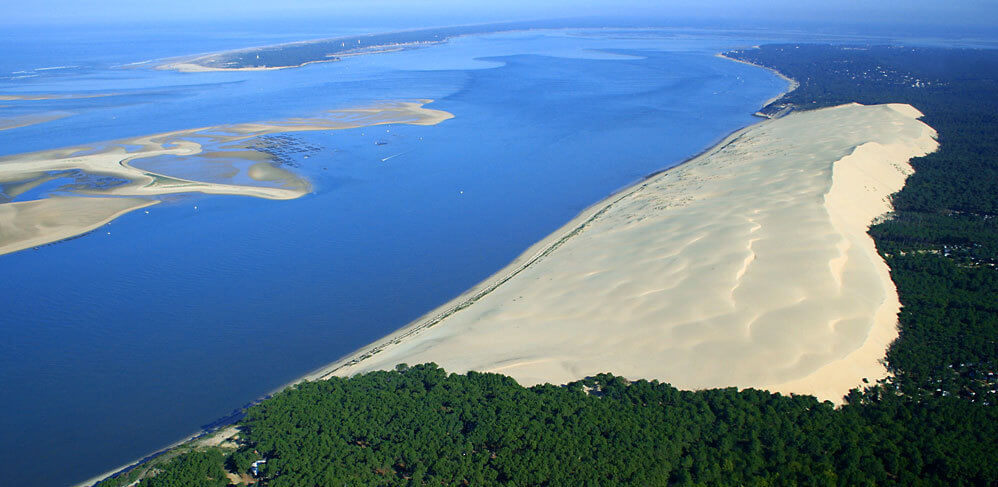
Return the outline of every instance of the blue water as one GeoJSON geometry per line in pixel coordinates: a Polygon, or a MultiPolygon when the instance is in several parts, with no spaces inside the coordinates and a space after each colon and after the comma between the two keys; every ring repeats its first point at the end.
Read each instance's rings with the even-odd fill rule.
{"type": "MultiPolygon", "coordinates": [[[[324,110],[384,100],[427,98],[456,117],[435,126],[397,125],[291,135],[313,151],[296,154],[297,170],[314,183],[314,193],[293,201],[273,201],[231,196],[179,195],[144,212],[133,212],[84,237],[0,257],[0,334],[0,458],[4,459],[4,484],[65,486],[131,461],[198,430],[201,426],[266,393],[400,327],[480,281],[592,203],[654,171],[676,164],[755,120],[749,115],[786,85],[767,71],[713,57],[719,50],[755,44],[749,38],[676,35],[666,31],[540,31],[467,37],[420,50],[361,57],[285,71],[186,74],[117,66],[158,57],[273,42],[275,36],[241,32],[227,36],[216,32],[211,38],[177,34],[176,46],[150,34],[132,33],[127,42],[109,42],[109,33],[70,33],[25,49],[0,38],[0,52],[15,52],[0,64],[0,93],[118,93],[108,98],[1,103],[0,116],[59,110],[74,114],[61,120],[0,132],[0,155],[74,145],[208,125],[314,115],[324,110]],[[80,67],[36,71],[59,64],[80,67]],[[15,70],[35,75],[15,79],[15,70]]],[[[279,40],[296,40],[292,31],[279,40]]]]}

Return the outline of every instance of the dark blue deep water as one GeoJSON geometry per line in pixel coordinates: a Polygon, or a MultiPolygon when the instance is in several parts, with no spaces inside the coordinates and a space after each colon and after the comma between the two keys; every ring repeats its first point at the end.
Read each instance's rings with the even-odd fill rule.
{"type": "Polygon", "coordinates": [[[6,485],[64,485],[81,481],[154,451],[276,388],[398,328],[482,280],[589,205],[649,173],[676,164],[755,120],[749,115],[787,86],[767,71],[713,57],[721,49],[752,45],[750,38],[674,35],[666,31],[542,31],[469,37],[418,50],[362,57],[283,71],[185,74],[148,69],[150,63],[121,67],[153,58],[296,39],[294,32],[279,36],[177,34],[174,44],[137,33],[113,43],[108,33],[67,33],[26,46],[12,36],[0,39],[0,51],[13,54],[0,61],[0,93],[118,93],[106,98],[1,102],[0,117],[56,111],[72,114],[56,121],[0,132],[0,156],[217,124],[310,116],[326,110],[385,100],[427,98],[456,117],[435,126],[396,125],[290,135],[312,151],[296,154],[297,171],[312,181],[315,192],[294,201],[272,201],[236,196],[179,195],[162,204],[118,218],[104,231],[0,258],[0,454],[6,485]]]}

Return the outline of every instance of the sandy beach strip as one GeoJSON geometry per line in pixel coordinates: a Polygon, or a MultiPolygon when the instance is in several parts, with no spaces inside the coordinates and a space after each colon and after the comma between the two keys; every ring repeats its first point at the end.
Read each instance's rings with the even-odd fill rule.
{"type": "Polygon", "coordinates": [[[890,210],[889,195],[899,190],[912,170],[907,160],[936,150],[935,131],[917,119],[922,115],[909,105],[864,106],[851,104],[770,119],[734,133],[712,149],[682,165],[653,176],[589,208],[486,281],[393,334],[307,377],[347,376],[407,363],[435,362],[451,372],[486,371],[508,374],[522,384],[563,383],[605,371],[631,378],[658,379],[684,389],[736,386],[805,394],[836,402],[851,388],[887,375],[882,362],[887,345],[897,336],[898,299],[887,268],[866,232],[872,220],[890,210]]]}

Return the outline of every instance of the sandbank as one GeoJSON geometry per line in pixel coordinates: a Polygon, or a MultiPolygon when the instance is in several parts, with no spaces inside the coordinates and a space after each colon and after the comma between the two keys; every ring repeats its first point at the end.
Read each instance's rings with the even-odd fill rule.
{"type": "Polygon", "coordinates": [[[108,177],[117,178],[116,184],[89,184],[85,182],[65,185],[57,192],[70,198],[51,198],[0,204],[0,255],[84,233],[129,211],[156,203],[165,195],[187,193],[238,195],[285,201],[300,197],[311,191],[310,182],[290,170],[273,163],[270,155],[252,149],[251,139],[268,134],[355,128],[392,123],[432,125],[453,117],[450,113],[422,107],[430,100],[386,102],[371,106],[328,111],[316,117],[204,127],[73,147],[0,157],[0,195],[12,200],[22,193],[65,175],[81,173],[104,181],[108,177]],[[170,173],[170,169],[153,171],[141,168],[143,159],[168,157],[175,167],[183,166],[183,177],[170,173]],[[221,179],[209,169],[220,164],[228,165],[227,178],[221,179]],[[78,208],[57,218],[55,214],[74,206],[78,208]],[[247,179],[259,184],[239,183],[247,179]],[[204,176],[197,179],[189,174],[204,176]]]}
{"type": "Polygon", "coordinates": [[[64,118],[73,114],[66,112],[49,112],[45,113],[8,117],[0,117],[0,131],[14,129],[47,122],[64,118]]]}
{"type": "Polygon", "coordinates": [[[0,94],[0,101],[39,101],[46,100],[69,99],[78,99],[97,98],[115,96],[117,93],[99,93],[95,94],[0,94]]]}
{"type": "Polygon", "coordinates": [[[93,230],[128,212],[157,204],[159,201],[137,198],[52,197],[45,199],[11,203],[0,205],[0,255],[26,249],[79,235],[93,230]]]}
{"type": "Polygon", "coordinates": [[[655,175],[594,205],[484,282],[395,333],[307,377],[347,376],[406,363],[435,362],[452,373],[471,370],[504,373],[524,385],[567,382],[605,371],[629,378],[657,379],[685,389],[737,386],[811,395],[836,402],[850,389],[886,376],[883,353],[897,334],[898,298],[888,270],[866,231],[872,220],[890,210],[889,195],[899,190],[912,170],[907,160],[936,150],[935,131],[917,119],[922,115],[910,106],[848,104],[764,121],[735,133],[710,150],[684,164],[655,175]]]}

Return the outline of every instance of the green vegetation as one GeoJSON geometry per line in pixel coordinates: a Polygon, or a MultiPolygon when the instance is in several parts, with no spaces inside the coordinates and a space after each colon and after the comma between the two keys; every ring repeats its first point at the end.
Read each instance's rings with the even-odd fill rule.
{"type": "Polygon", "coordinates": [[[907,485],[922,477],[955,486],[962,479],[998,478],[998,464],[980,461],[994,455],[986,438],[996,438],[998,427],[992,420],[983,430],[970,430],[957,419],[984,413],[965,401],[951,400],[937,404],[952,421],[924,423],[925,428],[914,432],[899,421],[921,414],[911,403],[871,401],[872,406],[850,406],[839,411],[810,397],[785,397],[760,391],[727,389],[696,392],[680,391],[668,385],[644,381],[629,383],[618,377],[602,375],[562,387],[547,385],[524,389],[507,377],[491,374],[448,375],[432,364],[394,372],[377,372],[358,377],[303,384],[251,410],[245,424],[247,440],[271,459],[264,473],[270,486],[355,485],[758,485],[861,485],[894,481],[907,485]]]}
{"type": "Polygon", "coordinates": [[[563,386],[521,387],[507,377],[491,374],[448,375],[433,364],[300,384],[250,409],[243,422],[239,449],[227,454],[213,448],[185,454],[147,469],[162,472],[139,485],[219,485],[218,470],[224,465],[241,475],[257,454],[266,459],[255,482],[272,487],[364,485],[926,485],[998,485],[998,409],[995,404],[998,321],[998,271],[996,261],[998,187],[998,51],[782,45],[729,53],[735,57],[779,70],[802,83],[799,89],[763,110],[768,114],[847,103],[910,103],[926,114],[925,121],[939,130],[941,150],[913,161],[917,173],[894,199],[896,215],[870,230],[892,270],[902,301],[901,334],[887,354],[895,378],[849,394],[841,409],[805,396],[782,396],[754,390],[680,391],[668,385],[602,375],[563,386]]]}
{"type": "Polygon", "coordinates": [[[177,457],[165,464],[157,475],[143,482],[142,485],[150,487],[226,487],[229,483],[225,470],[222,468],[223,454],[217,449],[207,449],[200,451],[194,451],[188,454],[177,457]]]}
{"type": "Polygon", "coordinates": [[[226,475],[226,470],[223,466],[227,459],[239,456],[235,454],[227,454],[218,448],[195,448],[180,447],[175,450],[148,462],[137,468],[116,477],[102,481],[99,485],[103,487],[121,487],[131,485],[141,478],[145,479],[139,484],[146,487],[225,487],[231,484],[226,475]]]}
{"type": "Polygon", "coordinates": [[[554,485],[755,485],[986,485],[998,477],[998,456],[992,446],[998,427],[994,411],[955,397],[939,398],[925,405],[876,388],[865,393],[853,392],[847,405],[838,410],[809,396],[782,396],[762,391],[727,389],[689,392],[653,381],[628,382],[612,375],[602,375],[562,386],[543,385],[525,389],[505,375],[475,373],[449,375],[432,364],[300,384],[251,409],[243,422],[242,447],[225,461],[217,449],[191,453],[169,461],[158,476],[142,481],[141,486],[215,485],[223,463],[245,474],[255,450],[267,458],[257,482],[272,487],[367,485],[554,485]]]}

